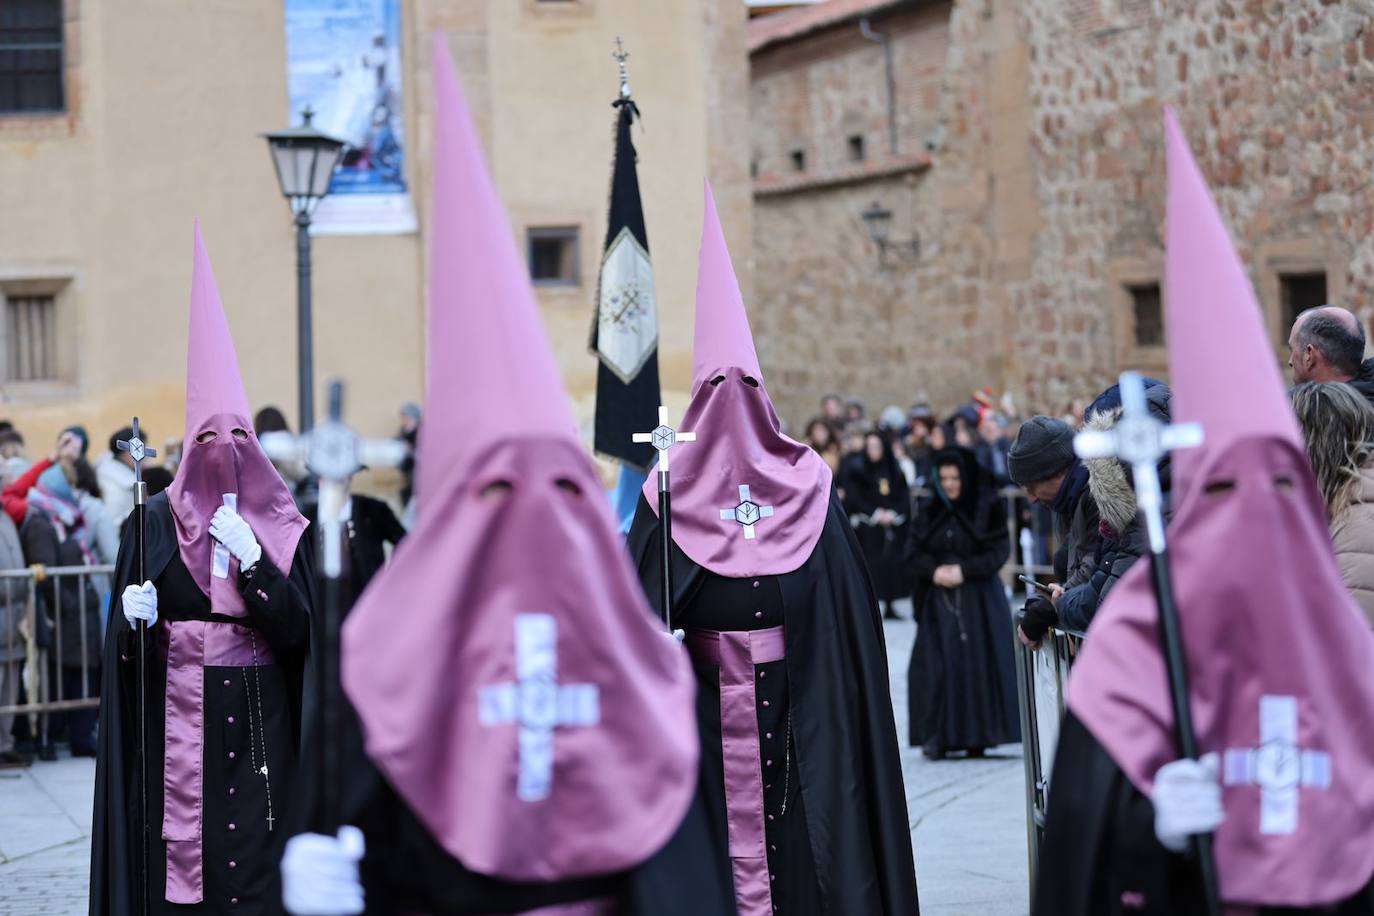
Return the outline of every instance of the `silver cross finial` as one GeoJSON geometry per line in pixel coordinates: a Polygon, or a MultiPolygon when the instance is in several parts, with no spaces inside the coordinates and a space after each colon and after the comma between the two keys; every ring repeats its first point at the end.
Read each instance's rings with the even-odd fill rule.
{"type": "Polygon", "coordinates": [[[128,452],[134,466],[136,488],[142,483],[142,463],[145,459],[157,457],[157,452],[147,446],[141,437],[141,431],[138,417],[133,417],[131,427],[131,437],[127,440],[119,440],[116,444],[120,451],[128,452]]]}
{"type": "Polygon", "coordinates": [[[669,471],[669,452],[679,442],[696,442],[696,434],[692,432],[680,432],[668,425],[666,406],[660,405],[658,412],[659,425],[650,432],[633,434],[632,441],[636,443],[650,443],[659,453],[659,471],[665,473],[669,471]]]}
{"type": "Polygon", "coordinates": [[[1138,509],[1144,515],[1151,551],[1157,555],[1164,551],[1165,543],[1162,490],[1157,468],[1158,463],[1169,451],[1200,446],[1204,438],[1203,428],[1197,423],[1166,424],[1149,414],[1143,378],[1137,372],[1122,373],[1119,385],[1122,403],[1122,415],[1115,427],[1108,431],[1087,430],[1076,435],[1074,444],[1077,455],[1084,460],[1114,457],[1131,467],[1138,509]]]}
{"type": "Polygon", "coordinates": [[[624,50],[621,38],[617,35],[615,42],[617,50],[611,56],[618,62],[620,83],[620,95],[622,99],[629,99],[631,95],[628,73],[626,62],[630,53],[624,50]]]}
{"type": "Polygon", "coordinates": [[[341,525],[339,518],[347,498],[347,486],[353,475],[365,465],[373,468],[398,466],[406,455],[406,446],[396,439],[370,440],[361,438],[343,422],[343,388],[341,382],[335,381],[330,384],[328,419],[299,438],[286,432],[265,434],[259,441],[268,456],[280,461],[304,461],[309,470],[320,478],[318,516],[324,534],[324,570],[327,577],[336,578],[341,574],[342,555],[338,535],[341,525]]]}

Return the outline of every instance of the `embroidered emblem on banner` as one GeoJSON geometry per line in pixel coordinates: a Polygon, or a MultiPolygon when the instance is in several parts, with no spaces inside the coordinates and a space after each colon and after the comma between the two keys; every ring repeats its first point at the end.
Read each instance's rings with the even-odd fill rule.
{"type": "Polygon", "coordinates": [[[557,727],[593,726],[599,723],[599,688],[592,684],[558,685],[557,680],[557,623],[552,615],[540,613],[517,614],[515,621],[516,681],[482,687],[479,696],[479,720],[485,727],[514,723],[518,725],[519,757],[517,795],[522,801],[533,802],[548,798],[553,786],[554,734],[557,727]]]}
{"type": "Polygon", "coordinates": [[[1298,705],[1296,697],[1267,695],[1260,698],[1260,747],[1251,749],[1227,749],[1224,756],[1223,781],[1226,786],[1258,786],[1260,790],[1261,817],[1260,830],[1263,835],[1283,835],[1295,833],[1299,822],[1299,797],[1301,788],[1329,789],[1332,779],[1332,759],[1328,752],[1299,748],[1298,743],[1298,705]]]}
{"type": "Polygon", "coordinates": [[[658,330],[656,304],[651,264],[648,253],[639,243],[629,229],[625,227],[605,253],[601,268],[598,298],[597,352],[602,362],[627,385],[636,377],[657,345],[658,330]]]}

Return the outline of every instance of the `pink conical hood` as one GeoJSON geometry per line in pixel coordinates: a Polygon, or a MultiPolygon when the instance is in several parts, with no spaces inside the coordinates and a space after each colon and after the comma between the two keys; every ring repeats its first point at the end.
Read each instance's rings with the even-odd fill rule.
{"type": "Polygon", "coordinates": [[[298,511],[293,496],[257,441],[234,345],[204,241],[197,222],[195,232],[187,356],[186,413],[182,458],[168,496],[177,531],[181,558],[216,613],[240,617],[246,612],[237,589],[237,562],[230,560],[225,575],[212,575],[214,543],[208,532],[210,518],[232,493],[239,513],[249,524],[268,559],[284,574],[291,569],[297,544],[308,523],[298,511]]]}
{"type": "MultiPolygon", "coordinates": [[[[705,188],[696,307],[693,395],[679,429],[697,434],[696,440],[679,443],[671,455],[673,541],[690,559],[720,576],[735,577],[782,574],[799,569],[814,552],[828,516],[832,474],[819,453],[785,435],[765,386],[741,294],[708,181],[705,188]]],[[[657,513],[656,482],[652,476],[642,490],[651,510],[657,513]]]]}
{"type": "Polygon", "coordinates": [[[1165,289],[1174,419],[1201,422],[1206,430],[1206,450],[1184,450],[1174,457],[1175,481],[1185,489],[1194,477],[1203,455],[1223,450],[1241,436],[1273,435],[1301,446],[1302,442],[1262,319],[1263,313],[1248,276],[1172,110],[1166,109],[1164,119],[1168,162],[1167,255],[1165,289]]]}
{"type": "Polygon", "coordinates": [[[696,301],[693,382],[694,389],[705,380],[708,374],[732,367],[762,381],[761,371],[742,296],[725,239],[711,187],[708,179],[704,187],[704,214],[699,253],[699,268],[696,301]]]}
{"type": "Polygon", "coordinates": [[[194,253],[187,353],[186,430],[196,428],[206,419],[217,414],[229,414],[246,417],[252,416],[239,368],[236,352],[207,250],[197,220],[194,232],[194,253]]]}
{"type": "Polygon", "coordinates": [[[515,881],[549,881],[620,872],[646,861],[675,833],[695,793],[699,748],[694,712],[695,684],[687,654],[655,621],[634,573],[591,462],[574,435],[570,410],[507,221],[487,171],[443,36],[435,38],[436,147],[429,319],[430,381],[418,462],[422,507],[416,526],[362,596],[343,628],[341,680],[362,724],[367,754],[441,846],[473,872],[515,881]]]}
{"type": "Polygon", "coordinates": [[[426,417],[420,433],[416,461],[419,512],[423,512],[427,494],[466,457],[495,441],[524,433],[576,438],[576,426],[528,279],[527,268],[516,247],[509,222],[486,165],[481,145],[443,38],[436,40],[434,177],[430,243],[428,364],[427,398],[444,408],[426,417]],[[460,391],[480,392],[480,397],[453,397],[460,391]]]}
{"type": "MultiPolygon", "coordinates": [[[[1374,870],[1374,664],[1374,635],[1343,584],[1332,550],[1326,514],[1291,412],[1251,285],[1172,112],[1165,112],[1169,185],[1166,258],[1167,328],[1175,421],[1201,421],[1206,438],[1202,447],[1174,452],[1173,518],[1168,529],[1171,571],[1188,667],[1189,697],[1199,749],[1220,756],[1226,819],[1214,836],[1221,899],[1232,907],[1275,906],[1315,908],[1341,901],[1365,886],[1374,870]]],[[[1115,586],[1093,621],[1069,687],[1069,706],[1136,787],[1148,795],[1159,768],[1177,757],[1167,676],[1159,648],[1158,613],[1147,561],[1141,560],[1115,586]]]]}

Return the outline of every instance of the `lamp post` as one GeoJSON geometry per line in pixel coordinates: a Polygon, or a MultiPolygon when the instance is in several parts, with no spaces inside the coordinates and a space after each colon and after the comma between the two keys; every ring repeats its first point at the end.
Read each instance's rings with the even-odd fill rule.
{"type": "Polygon", "coordinates": [[[880,265],[885,264],[887,251],[897,249],[912,258],[919,257],[920,244],[918,238],[895,242],[890,239],[891,226],[893,215],[892,211],[882,206],[876,201],[860,214],[871,240],[878,248],[880,265]]]}
{"type": "Polygon", "coordinates": [[[307,107],[302,113],[303,123],[297,127],[265,134],[283,196],[289,200],[296,227],[297,243],[298,351],[298,410],[300,431],[303,435],[313,427],[313,353],[310,226],[313,212],[318,204],[328,193],[332,176],[342,156],[344,142],[320,132],[312,126],[313,111],[307,107]]]}

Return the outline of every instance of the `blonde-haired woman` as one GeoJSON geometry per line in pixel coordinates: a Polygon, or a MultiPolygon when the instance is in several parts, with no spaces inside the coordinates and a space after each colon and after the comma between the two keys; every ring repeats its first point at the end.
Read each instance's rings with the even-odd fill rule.
{"type": "Polygon", "coordinates": [[[1308,383],[1295,387],[1289,395],[1305,437],[1307,450],[1327,511],[1334,549],[1345,585],[1374,626],[1374,409],[1354,388],[1344,383],[1308,383]]]}

